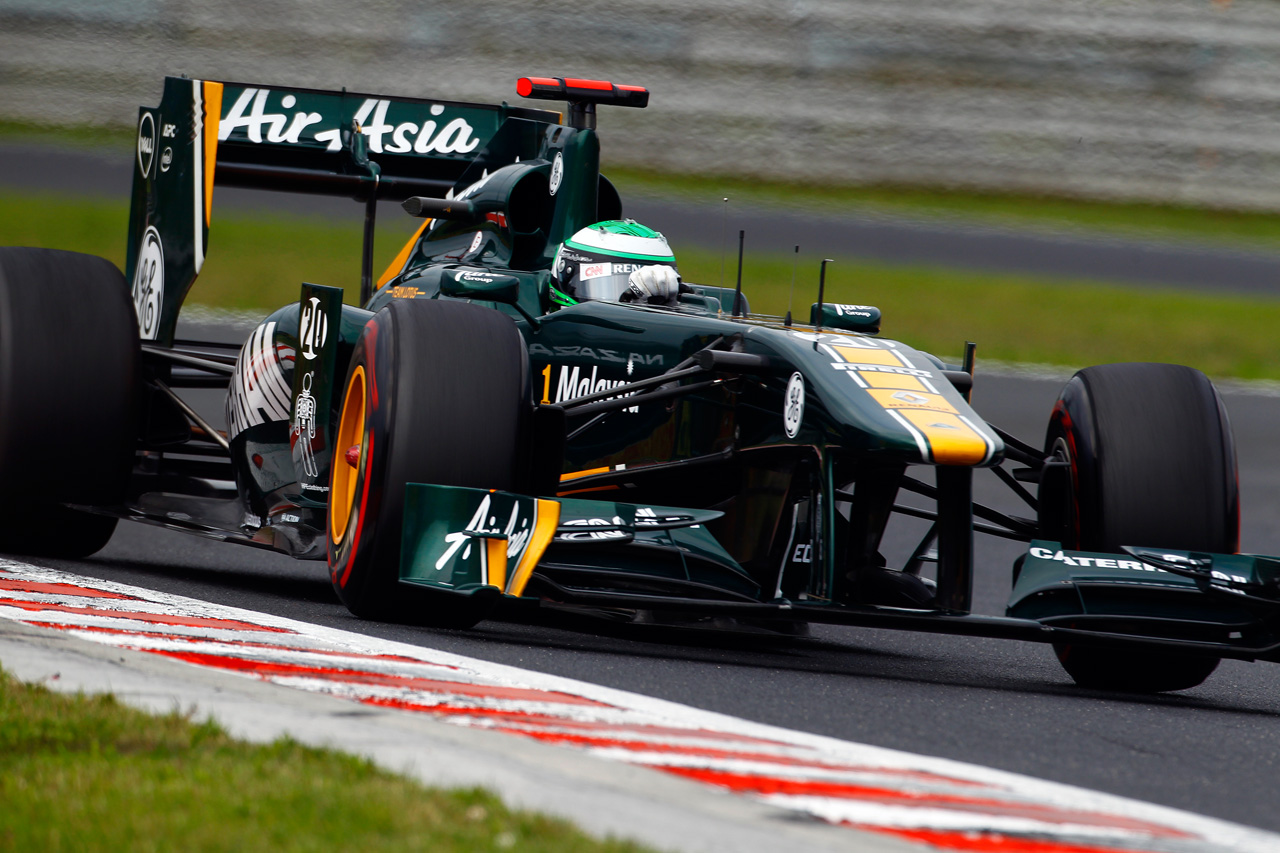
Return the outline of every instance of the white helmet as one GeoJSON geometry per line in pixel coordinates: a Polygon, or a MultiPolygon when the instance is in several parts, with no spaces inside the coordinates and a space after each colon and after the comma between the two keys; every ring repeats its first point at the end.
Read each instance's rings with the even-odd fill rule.
{"type": "Polygon", "coordinates": [[[627,292],[630,274],[643,267],[659,265],[676,269],[676,261],[673,253],[662,234],[632,220],[612,220],[597,223],[579,231],[561,245],[553,262],[552,299],[564,305],[583,300],[618,300],[627,292]]]}

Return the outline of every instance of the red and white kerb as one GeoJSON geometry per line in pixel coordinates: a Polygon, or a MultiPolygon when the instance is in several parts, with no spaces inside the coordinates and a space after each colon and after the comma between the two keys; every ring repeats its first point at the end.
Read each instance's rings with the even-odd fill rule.
{"type": "Polygon", "coordinates": [[[758,724],[626,692],[426,649],[0,559],[0,617],[67,632],[82,638],[375,706],[425,714],[452,724],[492,730],[586,752],[601,759],[642,766],[723,789],[836,824],[916,842],[924,849],[1048,853],[1259,851],[1280,849],[1280,838],[1256,830],[1169,809],[969,765],[856,744],[758,724]]]}

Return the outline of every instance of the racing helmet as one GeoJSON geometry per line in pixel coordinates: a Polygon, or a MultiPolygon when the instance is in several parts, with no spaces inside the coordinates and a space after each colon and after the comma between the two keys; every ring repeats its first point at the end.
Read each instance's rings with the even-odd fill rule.
{"type": "Polygon", "coordinates": [[[677,267],[673,252],[662,234],[632,220],[610,220],[600,222],[579,230],[558,249],[552,266],[552,298],[563,304],[572,304],[576,300],[619,300],[627,291],[630,273],[642,267],[654,265],[677,267]]]}

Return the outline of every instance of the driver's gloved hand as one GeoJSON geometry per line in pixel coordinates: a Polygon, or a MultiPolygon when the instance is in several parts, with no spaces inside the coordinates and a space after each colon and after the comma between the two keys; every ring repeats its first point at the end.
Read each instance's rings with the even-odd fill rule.
{"type": "Polygon", "coordinates": [[[673,304],[676,300],[679,292],[680,278],[675,269],[666,265],[649,265],[633,271],[628,278],[628,285],[635,301],[652,304],[673,304]]]}

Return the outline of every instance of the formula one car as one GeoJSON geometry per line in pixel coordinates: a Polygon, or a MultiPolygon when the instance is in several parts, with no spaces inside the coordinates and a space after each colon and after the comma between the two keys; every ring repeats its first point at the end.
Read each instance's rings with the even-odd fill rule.
{"type": "Polygon", "coordinates": [[[1044,446],[1027,444],[984,422],[968,404],[974,359],[956,365],[879,336],[880,311],[818,298],[805,323],[751,313],[742,290],[685,283],[665,303],[571,298],[558,289],[557,251],[581,229],[624,216],[620,195],[599,170],[598,106],[646,107],[647,90],[592,80],[521,78],[520,96],[566,103],[566,112],[167,78],[160,107],[140,109],[126,275],[92,256],[32,249],[0,249],[0,550],[85,556],[103,547],[122,518],[327,561],[335,592],[356,615],[454,627],[474,625],[507,598],[627,619],[717,620],[776,627],[821,622],[1050,642],[1078,684],[1152,692],[1198,685],[1223,658],[1280,660],[1280,561],[1239,555],[1236,467],[1231,431],[1217,392],[1200,372],[1168,364],[1118,364],[1085,369],[1068,382],[1049,418],[1044,446]],[[366,205],[360,307],[343,304],[341,288],[303,283],[299,302],[273,312],[240,348],[175,338],[179,309],[204,261],[215,183],[352,197],[366,205]],[[971,614],[974,532],[1024,541],[1005,617],[971,614]],[[371,260],[376,201],[396,199],[423,224],[376,283],[371,260]],[[926,519],[928,531],[908,559],[887,566],[881,537],[895,513],[926,519]],[[982,467],[993,471],[1027,507],[1025,518],[974,503],[971,478],[982,467]],[[227,430],[216,429],[178,391],[227,388],[227,430]]]}

